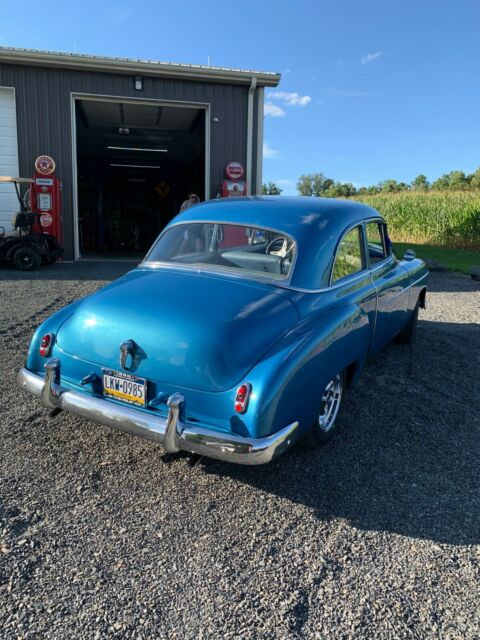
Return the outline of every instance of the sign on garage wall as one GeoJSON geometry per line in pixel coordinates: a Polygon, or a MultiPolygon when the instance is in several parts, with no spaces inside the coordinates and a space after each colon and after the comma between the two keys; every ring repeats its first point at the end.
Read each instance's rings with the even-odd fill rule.
{"type": "MultiPolygon", "coordinates": [[[[0,87],[0,175],[7,176],[19,176],[18,150],[15,93],[12,88],[4,88],[0,87]]],[[[19,207],[14,188],[12,184],[0,184],[0,225],[5,227],[6,232],[11,229],[11,219],[13,214],[17,211],[19,207]]]]}

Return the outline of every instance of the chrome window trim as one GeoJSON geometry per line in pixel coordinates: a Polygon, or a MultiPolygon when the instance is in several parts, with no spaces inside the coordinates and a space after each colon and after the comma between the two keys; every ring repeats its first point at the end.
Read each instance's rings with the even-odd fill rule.
{"type": "Polygon", "coordinates": [[[346,228],[340,236],[335,248],[333,263],[331,267],[328,286],[331,287],[339,283],[343,283],[347,280],[362,273],[363,272],[368,270],[367,262],[367,258],[365,250],[365,240],[364,219],[351,224],[346,228]],[[360,245],[362,256],[362,269],[346,276],[334,282],[333,279],[333,272],[339,249],[342,241],[345,236],[357,226],[360,230],[360,245]]]}
{"type": "Polygon", "coordinates": [[[202,272],[214,273],[223,275],[227,274],[231,274],[236,277],[269,283],[276,285],[285,284],[289,285],[292,279],[298,256],[298,243],[296,239],[287,233],[268,226],[259,226],[253,223],[239,223],[230,221],[205,219],[191,220],[179,221],[164,228],[147,253],[142,262],[137,266],[148,268],[152,266],[169,266],[199,273],[202,272]],[[249,273],[242,273],[241,269],[238,269],[238,273],[231,269],[218,267],[215,268],[206,266],[197,267],[183,263],[159,261],[152,261],[148,262],[148,257],[162,237],[171,229],[178,226],[188,224],[199,224],[226,225],[262,229],[289,238],[294,244],[294,256],[290,267],[289,274],[283,278],[277,279],[249,273]]]}
{"type": "Polygon", "coordinates": [[[378,265],[383,263],[387,261],[391,254],[387,254],[387,250],[385,234],[385,221],[379,218],[370,218],[364,220],[363,225],[364,226],[365,244],[366,256],[368,264],[368,269],[375,269],[378,265]],[[368,224],[373,224],[381,225],[380,234],[384,254],[384,258],[383,258],[375,263],[372,263],[376,266],[372,266],[368,249],[368,236],[366,226],[368,224]]]}

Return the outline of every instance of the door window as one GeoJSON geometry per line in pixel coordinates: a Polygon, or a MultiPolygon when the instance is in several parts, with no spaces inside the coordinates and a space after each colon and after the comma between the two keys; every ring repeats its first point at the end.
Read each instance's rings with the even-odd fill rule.
{"type": "Polygon", "coordinates": [[[339,280],[362,270],[363,269],[362,248],[361,250],[362,240],[361,231],[360,227],[356,227],[344,235],[337,250],[332,276],[332,281],[335,282],[339,280]]]}
{"type": "Polygon", "coordinates": [[[368,253],[370,265],[373,265],[385,259],[387,255],[385,249],[384,237],[381,223],[375,222],[370,222],[365,225],[366,229],[368,253]]]}

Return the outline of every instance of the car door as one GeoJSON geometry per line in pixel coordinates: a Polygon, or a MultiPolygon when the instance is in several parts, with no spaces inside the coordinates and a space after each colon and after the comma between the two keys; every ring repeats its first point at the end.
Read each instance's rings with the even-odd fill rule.
{"type": "Polygon", "coordinates": [[[375,322],[377,302],[377,293],[372,281],[365,249],[364,232],[363,225],[360,223],[344,232],[336,249],[335,259],[331,275],[331,287],[335,293],[336,301],[342,305],[354,305],[360,310],[360,314],[354,319],[351,327],[354,331],[361,326],[362,340],[361,358],[365,357],[372,339],[375,322]]]}
{"type": "Polygon", "coordinates": [[[391,249],[391,244],[386,233],[386,228],[383,221],[376,219],[364,222],[366,245],[366,253],[373,283],[377,292],[377,309],[374,333],[371,346],[371,351],[376,352],[393,339],[404,327],[408,317],[409,273],[398,262],[391,249]]]}

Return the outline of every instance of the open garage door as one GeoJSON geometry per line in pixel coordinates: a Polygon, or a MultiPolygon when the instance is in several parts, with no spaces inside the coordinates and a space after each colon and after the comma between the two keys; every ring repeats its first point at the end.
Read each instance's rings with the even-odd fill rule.
{"type": "Polygon", "coordinates": [[[78,248],[82,257],[106,257],[132,259],[141,259],[164,226],[178,213],[182,203],[192,191],[204,201],[206,161],[205,155],[206,109],[153,103],[140,103],[134,100],[104,100],[79,97],[75,99],[78,213],[78,248]]]}

